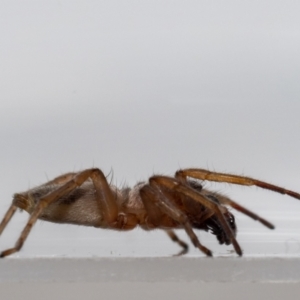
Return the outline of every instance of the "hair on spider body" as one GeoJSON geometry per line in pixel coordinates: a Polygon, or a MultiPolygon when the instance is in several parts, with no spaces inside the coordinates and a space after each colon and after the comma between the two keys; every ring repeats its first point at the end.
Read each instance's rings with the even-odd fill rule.
{"type": "Polygon", "coordinates": [[[242,250],[236,239],[236,233],[237,229],[234,216],[227,208],[231,207],[241,212],[271,229],[275,228],[271,223],[227,197],[204,188],[200,182],[207,181],[224,182],[241,185],[259,187],[300,199],[300,194],[253,178],[222,173],[212,172],[202,169],[186,169],[177,171],[173,177],[154,175],[146,182],[139,182],[132,188],[125,187],[119,188],[109,183],[101,170],[94,168],[75,173],[66,173],[44,184],[24,192],[14,194],[12,202],[0,225],[0,235],[18,208],[27,211],[30,216],[14,247],[1,252],[0,257],[4,257],[13,254],[21,249],[32,228],[38,219],[59,223],[65,223],[117,230],[130,230],[138,226],[146,230],[159,229],[166,231],[170,238],[181,246],[182,250],[178,255],[185,254],[188,250],[187,244],[179,239],[173,230],[183,228],[194,245],[207,256],[212,256],[212,251],[202,245],[195,233],[195,229],[205,230],[215,235],[220,244],[232,244],[235,251],[238,255],[242,255],[242,250]]]}

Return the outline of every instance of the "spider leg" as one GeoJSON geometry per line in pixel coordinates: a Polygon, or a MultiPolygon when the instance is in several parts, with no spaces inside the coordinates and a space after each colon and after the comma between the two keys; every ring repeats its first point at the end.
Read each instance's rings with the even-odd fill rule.
{"type": "Polygon", "coordinates": [[[1,222],[0,227],[0,235],[1,235],[3,231],[9,222],[16,211],[17,209],[17,207],[12,203],[8,210],[7,211],[1,222]]]}
{"type": "MultiPolygon", "coordinates": [[[[34,210],[30,216],[28,221],[14,247],[6,250],[0,253],[0,257],[4,257],[16,252],[21,249],[33,226],[45,208],[51,203],[56,201],[60,198],[69,193],[77,187],[81,185],[89,178],[91,178],[95,187],[96,192],[98,201],[100,206],[103,217],[108,224],[113,222],[117,219],[118,213],[118,209],[108,184],[104,175],[101,170],[97,169],[89,169],[84,171],[80,172],[62,186],[55,191],[41,198],[34,210]]],[[[12,215],[15,209],[11,208],[6,215],[8,220],[12,215]]],[[[8,221],[2,223],[6,224],[8,221]]]]}
{"type": "Polygon", "coordinates": [[[144,201],[150,201],[156,205],[161,211],[183,226],[188,235],[193,243],[195,247],[199,248],[202,252],[208,256],[212,256],[212,252],[207,248],[201,244],[199,240],[195,234],[188,219],[186,215],[182,212],[173,204],[171,199],[170,199],[169,195],[162,191],[158,185],[154,185],[152,186],[146,185],[139,191],[144,203],[144,201]]]}
{"type": "Polygon", "coordinates": [[[268,183],[255,179],[249,177],[241,176],[230,174],[223,173],[213,172],[203,169],[183,169],[185,170],[180,170],[176,172],[175,177],[180,180],[184,180],[188,177],[196,178],[197,179],[210,181],[230,183],[235,184],[247,186],[256,186],[265,189],[273,191],[278,193],[285,194],[300,200],[300,194],[290,190],[285,189],[281,187],[268,183]]]}
{"type": "Polygon", "coordinates": [[[225,205],[231,206],[233,208],[237,210],[251,218],[262,223],[262,224],[270,229],[274,229],[276,227],[275,226],[265,219],[241,205],[235,202],[229,198],[225,196],[218,194],[202,188],[201,184],[196,184],[187,180],[187,178],[181,178],[177,178],[182,182],[186,183],[188,186],[192,188],[211,199],[213,199],[212,198],[216,200],[215,202],[219,202],[225,205]]]}
{"type": "MultiPolygon", "coordinates": [[[[154,202],[146,200],[146,197],[143,197],[142,200],[145,208],[147,212],[147,216],[148,224],[147,229],[156,228],[154,227],[159,227],[162,219],[164,217],[162,212],[160,208],[156,206],[154,202]]],[[[185,255],[188,251],[188,245],[184,242],[179,239],[173,230],[169,229],[165,231],[170,238],[175,242],[179,244],[183,249],[175,256],[185,255]]]]}
{"type": "Polygon", "coordinates": [[[174,256],[180,256],[186,254],[188,251],[188,245],[186,243],[179,239],[175,232],[172,230],[166,230],[166,232],[171,239],[173,241],[177,243],[183,248],[182,251],[181,251],[177,254],[174,256]]]}
{"type": "Polygon", "coordinates": [[[218,204],[203,195],[199,193],[195,190],[185,185],[185,184],[174,178],[169,177],[165,176],[152,176],[149,180],[151,186],[153,185],[164,186],[170,190],[177,191],[191,198],[200,203],[204,206],[212,210],[216,215],[226,235],[230,241],[234,248],[237,254],[241,256],[242,255],[242,251],[232,231],[224,217],[220,209],[218,204]]]}
{"type": "Polygon", "coordinates": [[[255,213],[242,206],[230,199],[226,197],[222,197],[218,200],[223,204],[228,205],[230,206],[253,219],[260,222],[262,224],[270,229],[275,229],[275,226],[271,223],[265,219],[261,217],[255,213]]]}
{"type": "Polygon", "coordinates": [[[76,173],[73,172],[69,173],[63,174],[59,176],[58,176],[55,178],[45,183],[44,185],[61,184],[63,184],[71,180],[75,176],[77,176],[75,175],[79,173],[78,172],[76,173]]]}

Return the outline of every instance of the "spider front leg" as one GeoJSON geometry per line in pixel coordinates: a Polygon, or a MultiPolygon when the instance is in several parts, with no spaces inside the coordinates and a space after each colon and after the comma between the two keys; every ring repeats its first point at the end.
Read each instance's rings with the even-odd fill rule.
{"type": "MultiPolygon", "coordinates": [[[[77,174],[70,180],[68,181],[56,190],[39,199],[39,200],[30,216],[28,221],[14,247],[1,252],[0,257],[4,257],[14,253],[21,249],[33,226],[44,210],[47,206],[68,194],[77,187],[81,186],[90,177],[95,188],[96,198],[100,207],[99,211],[108,227],[118,222],[118,208],[108,183],[103,173],[98,169],[88,169],[77,174]]],[[[1,224],[4,228],[15,211],[14,206],[12,205],[1,224]]]]}
{"type": "Polygon", "coordinates": [[[176,172],[175,177],[180,180],[186,180],[187,177],[196,178],[196,179],[219,182],[235,184],[247,186],[256,186],[265,189],[273,191],[279,193],[288,195],[292,197],[300,200],[300,194],[290,190],[265,182],[252,178],[248,177],[229,174],[223,173],[213,172],[203,169],[183,169],[185,170],[180,170],[176,172]]]}
{"type": "Polygon", "coordinates": [[[235,236],[224,217],[220,209],[218,204],[207,197],[206,197],[184,183],[177,179],[165,176],[154,176],[148,180],[151,186],[156,185],[164,187],[172,191],[175,191],[181,194],[189,197],[200,203],[205,207],[211,210],[216,216],[220,223],[228,239],[233,246],[237,254],[241,256],[242,255],[242,251],[235,237],[235,236]]]}
{"type": "MultiPolygon", "coordinates": [[[[218,195],[217,200],[218,201],[224,205],[226,205],[230,206],[238,211],[259,222],[270,229],[274,229],[275,227],[274,225],[265,219],[241,205],[235,202],[229,198],[222,195],[218,195]]],[[[207,171],[198,169],[188,169],[186,170],[181,170],[176,172],[175,177],[176,178],[180,181],[187,184],[189,186],[191,185],[190,184],[187,178],[189,177],[203,180],[204,176],[203,171],[205,175],[207,171]],[[196,171],[197,175],[195,176],[196,171]]],[[[201,191],[202,190],[202,186],[200,185],[198,186],[190,186],[193,188],[197,190],[197,191],[201,191]]],[[[214,197],[214,195],[210,193],[209,197],[214,197]]],[[[227,173],[226,176],[228,176],[227,173]]],[[[226,174],[221,174],[224,175],[226,174]]]]}
{"type": "MultiPolygon", "coordinates": [[[[187,182],[188,177],[197,179],[205,181],[212,181],[217,182],[234,184],[246,186],[255,186],[282,194],[285,194],[297,199],[300,200],[300,194],[290,190],[265,182],[252,178],[248,177],[229,174],[223,173],[213,172],[203,169],[190,169],[180,170],[176,172],[175,176],[179,181],[183,182],[187,182]]],[[[228,205],[255,220],[258,221],[270,229],[274,229],[276,227],[268,221],[251,211],[226,197],[220,197],[219,199],[222,204],[228,205]]]]}

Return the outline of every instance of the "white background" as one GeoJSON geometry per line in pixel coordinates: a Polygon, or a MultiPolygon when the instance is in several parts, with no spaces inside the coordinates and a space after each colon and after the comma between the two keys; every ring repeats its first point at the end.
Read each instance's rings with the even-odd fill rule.
{"type": "MultiPolygon", "coordinates": [[[[299,157],[300,99],[300,3],[293,1],[109,1],[0,1],[0,184],[1,190],[0,213],[4,214],[11,201],[12,194],[42,183],[62,173],[98,166],[107,174],[113,170],[113,182],[120,186],[127,184],[131,186],[137,181],[146,179],[154,173],[173,174],[177,168],[196,167],[253,176],[300,192],[300,161],[299,157]]],[[[139,229],[129,233],[121,233],[67,225],[60,225],[38,222],[19,256],[162,256],[175,254],[178,249],[162,232],[147,233],[139,229]]],[[[272,232],[239,215],[237,221],[240,229],[239,240],[247,255],[300,255],[299,223],[300,203],[293,199],[254,188],[234,188],[228,185],[211,184],[212,188],[231,196],[280,226],[272,232]],[[270,238],[271,244],[263,244],[270,238]]],[[[25,212],[14,218],[1,238],[0,247],[4,249],[13,245],[28,216],[25,212]]],[[[200,233],[201,241],[220,255],[227,255],[231,247],[219,247],[214,237],[200,233]]],[[[203,255],[196,250],[189,255],[203,255]]],[[[188,240],[183,232],[181,238],[188,240]]]]}

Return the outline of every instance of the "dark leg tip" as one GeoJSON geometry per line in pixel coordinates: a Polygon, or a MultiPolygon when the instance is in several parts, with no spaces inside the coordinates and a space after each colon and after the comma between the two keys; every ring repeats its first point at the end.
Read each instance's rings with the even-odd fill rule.
{"type": "Polygon", "coordinates": [[[212,251],[209,251],[207,254],[208,257],[213,257],[213,255],[212,251]]]}
{"type": "Polygon", "coordinates": [[[18,251],[16,248],[12,248],[1,252],[0,257],[1,258],[3,258],[14,253],[18,251]]]}

